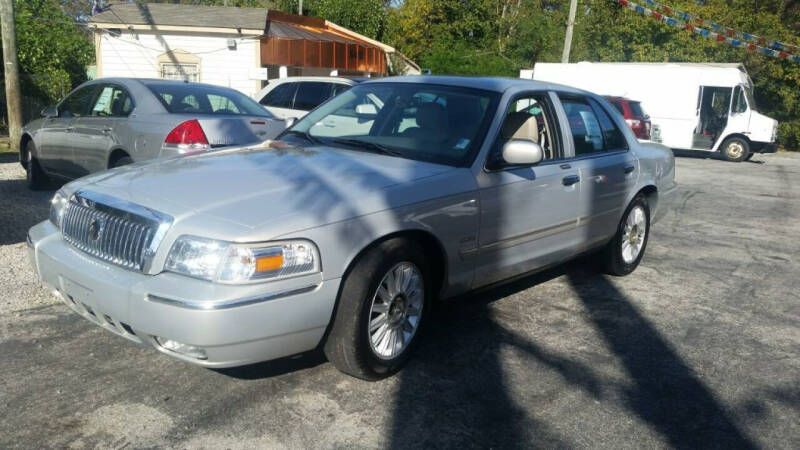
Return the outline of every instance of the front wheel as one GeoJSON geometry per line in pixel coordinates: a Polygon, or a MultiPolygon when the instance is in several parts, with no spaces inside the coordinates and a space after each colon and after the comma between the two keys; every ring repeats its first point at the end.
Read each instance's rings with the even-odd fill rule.
{"type": "Polygon", "coordinates": [[[725,160],[735,162],[740,162],[746,160],[750,154],[749,144],[745,139],[734,137],[726,140],[721,147],[721,154],[725,160]]]}
{"type": "Polygon", "coordinates": [[[24,156],[27,158],[26,171],[26,178],[29,189],[34,190],[39,190],[47,188],[50,182],[49,177],[45,174],[40,165],[38,160],[35,156],[35,145],[31,139],[26,143],[24,156]]]}
{"type": "Polygon", "coordinates": [[[640,193],[633,200],[627,208],[620,222],[616,233],[603,252],[606,272],[611,275],[624,276],[633,272],[639,264],[644,254],[649,236],[650,226],[650,211],[646,197],[640,193]]]}
{"type": "Polygon", "coordinates": [[[330,333],[324,345],[325,356],[341,371],[356,377],[368,380],[377,380],[391,375],[401,368],[408,359],[416,342],[430,306],[430,278],[423,250],[415,242],[404,239],[391,239],[380,244],[362,256],[344,280],[330,333]]]}

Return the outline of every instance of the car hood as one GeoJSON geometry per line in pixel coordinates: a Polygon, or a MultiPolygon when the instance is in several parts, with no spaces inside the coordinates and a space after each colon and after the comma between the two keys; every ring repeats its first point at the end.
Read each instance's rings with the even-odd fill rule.
{"type": "Polygon", "coordinates": [[[267,145],[179,157],[152,163],[136,164],[83,178],[75,188],[95,191],[126,200],[172,216],[176,223],[185,222],[203,223],[212,228],[224,222],[238,225],[239,235],[248,235],[243,228],[258,229],[269,228],[274,236],[330,223],[434,197],[432,193],[417,189],[398,195],[388,195],[392,188],[422,179],[440,176],[458,169],[447,166],[382,155],[321,146],[272,148],[267,145]]]}

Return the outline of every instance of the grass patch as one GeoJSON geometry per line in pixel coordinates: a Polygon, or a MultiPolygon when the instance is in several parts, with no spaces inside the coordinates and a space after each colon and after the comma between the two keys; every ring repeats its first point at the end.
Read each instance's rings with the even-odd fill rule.
{"type": "Polygon", "coordinates": [[[0,136],[0,153],[3,153],[10,152],[10,142],[8,137],[4,136],[0,136]]]}

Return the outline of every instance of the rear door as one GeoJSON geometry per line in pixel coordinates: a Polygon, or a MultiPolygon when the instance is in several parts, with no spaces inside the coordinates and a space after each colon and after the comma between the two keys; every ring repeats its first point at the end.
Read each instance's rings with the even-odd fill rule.
{"type": "Polygon", "coordinates": [[[114,84],[104,84],[99,87],[98,92],[87,115],[78,119],[75,124],[74,137],[74,147],[75,158],[82,175],[104,170],[108,167],[108,161],[111,151],[116,148],[121,148],[131,155],[132,145],[121,141],[119,129],[124,123],[133,108],[132,100],[127,91],[121,86],[114,84]]]}
{"type": "Polygon", "coordinates": [[[573,153],[566,163],[579,171],[580,183],[580,198],[578,212],[578,230],[582,246],[591,246],[608,238],[615,232],[619,220],[626,206],[628,194],[635,185],[638,174],[638,162],[629,148],[629,144],[622,130],[625,124],[616,122],[608,110],[598,102],[588,96],[569,94],[559,94],[560,103],[569,123],[569,136],[572,140],[573,153]]]}
{"type": "Polygon", "coordinates": [[[58,105],[58,117],[46,119],[42,131],[41,148],[38,149],[40,161],[46,168],[63,176],[73,178],[80,176],[81,172],[80,167],[75,159],[74,148],[74,133],[76,121],[87,114],[97,88],[97,84],[91,84],[80,88],[73,92],[58,105]]]}

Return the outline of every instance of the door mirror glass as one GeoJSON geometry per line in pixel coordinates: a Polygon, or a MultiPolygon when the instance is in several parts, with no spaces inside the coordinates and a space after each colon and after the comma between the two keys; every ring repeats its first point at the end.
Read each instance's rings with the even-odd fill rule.
{"type": "Polygon", "coordinates": [[[355,110],[356,114],[359,118],[366,119],[370,119],[375,117],[378,112],[376,106],[373,104],[366,103],[368,104],[360,104],[356,106],[355,110]]]}
{"type": "Polygon", "coordinates": [[[533,165],[537,164],[543,160],[543,152],[540,145],[531,141],[526,140],[512,139],[505,143],[502,150],[502,158],[505,163],[511,165],[533,165]]]}
{"type": "Polygon", "coordinates": [[[44,117],[49,118],[57,117],[58,115],[58,111],[56,107],[54,106],[48,106],[41,111],[41,115],[44,117]]]}

